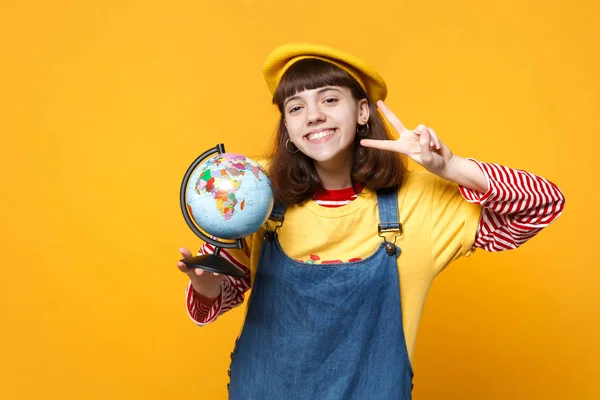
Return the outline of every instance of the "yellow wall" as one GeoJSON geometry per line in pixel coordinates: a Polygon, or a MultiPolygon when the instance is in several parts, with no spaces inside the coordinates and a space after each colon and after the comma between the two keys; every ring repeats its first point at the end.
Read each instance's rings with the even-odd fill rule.
{"type": "Polygon", "coordinates": [[[179,245],[197,249],[198,241],[179,214],[178,195],[180,181],[191,160],[207,148],[224,141],[228,150],[257,156],[267,149],[277,119],[261,74],[262,61],[272,48],[287,41],[312,41],[339,47],[370,61],[387,80],[390,90],[388,104],[409,128],[421,123],[432,126],[456,154],[528,170],[558,183],[568,198],[565,215],[521,250],[494,255],[478,251],[473,258],[459,261],[437,280],[427,304],[415,353],[415,399],[600,399],[599,300],[598,203],[600,79],[598,5],[581,1],[385,1],[379,2],[315,1],[87,1],[59,0],[51,2],[5,1],[0,7],[0,233],[1,259],[0,399],[224,399],[230,348],[241,323],[241,308],[223,316],[216,325],[199,330],[186,316],[183,293],[187,278],[176,269],[179,245]]]}

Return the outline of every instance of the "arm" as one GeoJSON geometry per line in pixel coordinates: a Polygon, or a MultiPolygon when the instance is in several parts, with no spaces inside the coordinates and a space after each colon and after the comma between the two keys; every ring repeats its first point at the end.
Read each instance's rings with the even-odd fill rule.
{"type": "MultiPolygon", "coordinates": [[[[556,219],[562,213],[565,203],[565,197],[558,187],[550,181],[528,172],[490,163],[484,163],[470,159],[464,161],[469,164],[471,168],[477,168],[485,180],[488,190],[484,191],[478,190],[464,186],[458,181],[461,194],[467,201],[481,205],[483,209],[476,236],[474,247],[493,252],[517,248],[538,233],[556,219]]],[[[466,171],[467,175],[478,175],[466,171]]]]}
{"type": "Polygon", "coordinates": [[[469,202],[479,204],[483,208],[476,235],[474,247],[493,252],[514,249],[518,247],[534,236],[553,221],[563,212],[565,197],[556,185],[543,178],[528,172],[510,168],[496,164],[479,162],[472,159],[465,159],[452,154],[437,174],[442,178],[458,184],[462,195],[469,202]]]}

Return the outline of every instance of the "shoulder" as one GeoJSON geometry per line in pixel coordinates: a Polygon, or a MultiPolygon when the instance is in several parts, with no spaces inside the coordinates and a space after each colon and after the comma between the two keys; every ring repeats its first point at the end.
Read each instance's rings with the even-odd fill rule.
{"type": "Polygon", "coordinates": [[[425,170],[419,170],[415,171],[411,170],[406,172],[400,189],[401,192],[413,193],[434,192],[439,185],[453,184],[450,182],[446,181],[431,173],[425,170]]]}
{"type": "Polygon", "coordinates": [[[443,205],[449,202],[462,202],[464,201],[457,183],[446,180],[425,170],[418,170],[416,171],[410,171],[406,173],[401,187],[399,191],[399,199],[402,198],[410,202],[414,201],[423,204],[443,205]]]}

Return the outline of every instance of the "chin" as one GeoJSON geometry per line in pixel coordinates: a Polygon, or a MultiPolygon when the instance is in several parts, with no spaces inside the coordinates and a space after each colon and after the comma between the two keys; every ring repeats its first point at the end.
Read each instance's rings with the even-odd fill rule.
{"type": "Polygon", "coordinates": [[[314,162],[321,163],[335,162],[339,160],[341,161],[341,160],[346,157],[341,153],[330,154],[324,153],[326,154],[316,154],[308,155],[309,157],[313,159],[314,162]]]}

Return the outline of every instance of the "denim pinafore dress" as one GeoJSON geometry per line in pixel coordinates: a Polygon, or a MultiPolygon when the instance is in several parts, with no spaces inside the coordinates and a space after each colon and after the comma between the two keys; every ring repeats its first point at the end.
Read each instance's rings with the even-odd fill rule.
{"type": "MultiPolygon", "coordinates": [[[[410,400],[413,373],[407,353],[403,328],[397,262],[401,250],[393,244],[384,240],[371,256],[356,262],[320,265],[302,263],[288,257],[280,247],[276,232],[267,232],[264,237],[259,264],[254,282],[244,325],[233,352],[230,370],[229,399],[236,400],[410,400]]],[[[399,225],[396,189],[377,192],[380,226],[399,225]]],[[[282,220],[286,207],[276,206],[271,217],[282,220]]]]}

